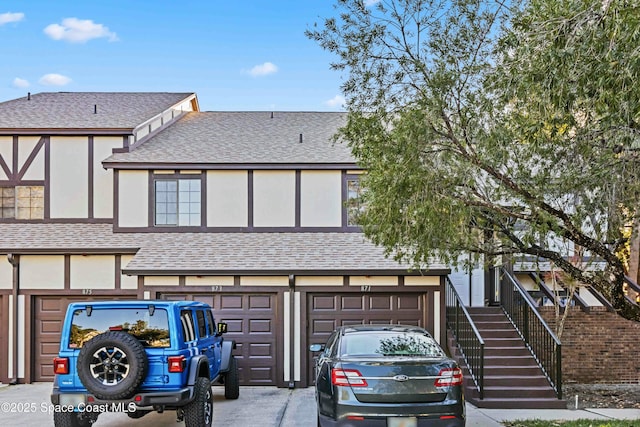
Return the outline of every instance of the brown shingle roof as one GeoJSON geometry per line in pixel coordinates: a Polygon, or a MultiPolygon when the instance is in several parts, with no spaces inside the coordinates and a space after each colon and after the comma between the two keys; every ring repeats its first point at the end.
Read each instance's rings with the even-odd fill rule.
{"type": "MultiPolygon", "coordinates": [[[[379,274],[386,271],[390,273],[404,271],[411,267],[385,257],[382,249],[372,244],[361,233],[112,233],[110,224],[62,224],[32,223],[28,224],[0,223],[0,253],[32,253],[36,254],[59,253],[132,253],[139,249],[131,262],[122,268],[126,273],[143,275],[208,274],[318,274],[344,273],[379,274]]],[[[448,271],[448,267],[434,262],[430,267],[434,273],[448,271]]]]}
{"type": "Polygon", "coordinates": [[[108,167],[110,163],[125,167],[129,164],[261,164],[299,164],[303,163],[324,164],[355,164],[355,159],[346,143],[332,143],[332,137],[345,122],[347,113],[315,112],[196,112],[190,113],[131,152],[114,154],[104,162],[108,167]]]}
{"type": "Polygon", "coordinates": [[[191,93],[158,93],[90,92],[47,92],[30,95],[30,99],[24,97],[0,103],[0,130],[26,129],[132,129],[154,116],[195,94],[191,93]]]}

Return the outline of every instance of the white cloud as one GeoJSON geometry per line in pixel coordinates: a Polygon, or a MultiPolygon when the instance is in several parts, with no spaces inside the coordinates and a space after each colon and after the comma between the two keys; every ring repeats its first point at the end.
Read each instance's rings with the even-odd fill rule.
{"type": "Polygon", "coordinates": [[[0,25],[5,25],[3,24],[14,22],[18,22],[24,19],[24,13],[15,13],[7,12],[9,13],[4,13],[0,14],[0,25]]]}
{"type": "Polygon", "coordinates": [[[267,75],[275,73],[278,71],[278,67],[270,62],[266,62],[255,66],[247,72],[252,76],[255,77],[267,75]]]}
{"type": "Polygon", "coordinates": [[[89,40],[97,38],[107,38],[111,41],[118,41],[117,35],[101,24],[97,24],[90,20],[82,20],[75,18],[66,18],[62,20],[62,25],[56,24],[49,25],[44,29],[44,33],[54,40],[62,40],[74,43],[83,43],[89,40]]]}
{"type": "Polygon", "coordinates": [[[368,7],[374,6],[376,4],[380,2],[380,0],[365,0],[365,6],[368,7]]]}
{"type": "Polygon", "coordinates": [[[324,104],[330,107],[335,108],[337,107],[340,108],[344,107],[345,102],[345,98],[344,97],[340,95],[336,95],[335,97],[329,100],[325,101],[325,103],[324,104]]]}
{"type": "Polygon", "coordinates": [[[39,79],[39,83],[43,85],[50,86],[63,86],[69,84],[72,80],[68,77],[63,75],[57,74],[51,73],[53,74],[47,74],[43,76],[39,79]]]}
{"type": "Polygon", "coordinates": [[[30,86],[29,80],[28,82],[27,80],[20,78],[16,77],[13,81],[13,86],[19,88],[26,88],[30,86]]]}

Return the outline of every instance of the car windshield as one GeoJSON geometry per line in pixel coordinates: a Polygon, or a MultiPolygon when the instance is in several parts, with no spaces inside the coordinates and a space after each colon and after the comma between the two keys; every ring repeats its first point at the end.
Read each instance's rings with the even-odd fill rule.
{"type": "Polygon", "coordinates": [[[69,348],[81,348],[87,341],[96,336],[107,331],[123,331],[135,336],[146,347],[170,347],[170,338],[167,311],[162,309],[150,310],[146,308],[94,309],[88,310],[79,309],[74,311],[69,342],[69,348]]]}
{"type": "Polygon", "coordinates": [[[378,332],[349,333],[344,336],[342,347],[342,356],[415,356],[433,358],[440,358],[445,356],[438,344],[430,337],[423,334],[411,332],[377,331],[378,332]]]}

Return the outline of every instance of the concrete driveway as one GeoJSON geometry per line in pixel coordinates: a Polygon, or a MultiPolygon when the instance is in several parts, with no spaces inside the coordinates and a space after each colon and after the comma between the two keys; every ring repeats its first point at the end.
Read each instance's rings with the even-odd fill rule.
{"type": "MultiPolygon", "coordinates": [[[[223,387],[214,385],[214,416],[213,423],[215,427],[314,427],[316,423],[316,413],[313,388],[288,390],[271,387],[241,387],[239,400],[225,400],[223,387]]],[[[53,415],[49,413],[50,403],[49,397],[52,387],[51,383],[37,383],[29,385],[0,386],[0,426],[29,426],[48,427],[53,426],[53,415]]],[[[467,427],[500,427],[505,420],[537,419],[556,420],[586,419],[608,420],[615,419],[640,420],[640,409],[596,409],[574,410],[516,410],[482,409],[467,403],[467,427]]],[[[94,426],[101,427],[112,426],[169,427],[184,426],[184,423],[177,423],[174,410],[162,414],[152,413],[138,420],[132,420],[124,413],[102,413],[94,426]]]]}
{"type": "MultiPolygon", "coordinates": [[[[316,414],[313,388],[291,390],[272,387],[242,387],[239,400],[225,400],[223,387],[214,386],[214,426],[243,427],[294,427],[315,426],[316,414]]],[[[0,426],[31,426],[46,427],[53,426],[53,415],[49,413],[50,405],[49,395],[52,388],[51,383],[34,383],[36,384],[0,387],[0,426]]],[[[175,411],[168,411],[162,414],[151,413],[138,420],[131,420],[125,413],[104,413],[99,416],[96,427],[134,426],[145,427],[169,427],[184,426],[184,423],[176,423],[175,411]]]]}

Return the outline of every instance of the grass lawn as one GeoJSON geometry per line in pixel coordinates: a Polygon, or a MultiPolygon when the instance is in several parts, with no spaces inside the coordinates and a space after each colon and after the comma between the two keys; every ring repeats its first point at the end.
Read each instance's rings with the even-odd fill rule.
{"type": "Polygon", "coordinates": [[[569,421],[559,420],[554,421],[540,420],[520,420],[503,422],[504,425],[508,427],[637,427],[640,425],[640,421],[636,420],[595,420],[581,419],[579,420],[573,420],[569,421]]]}

